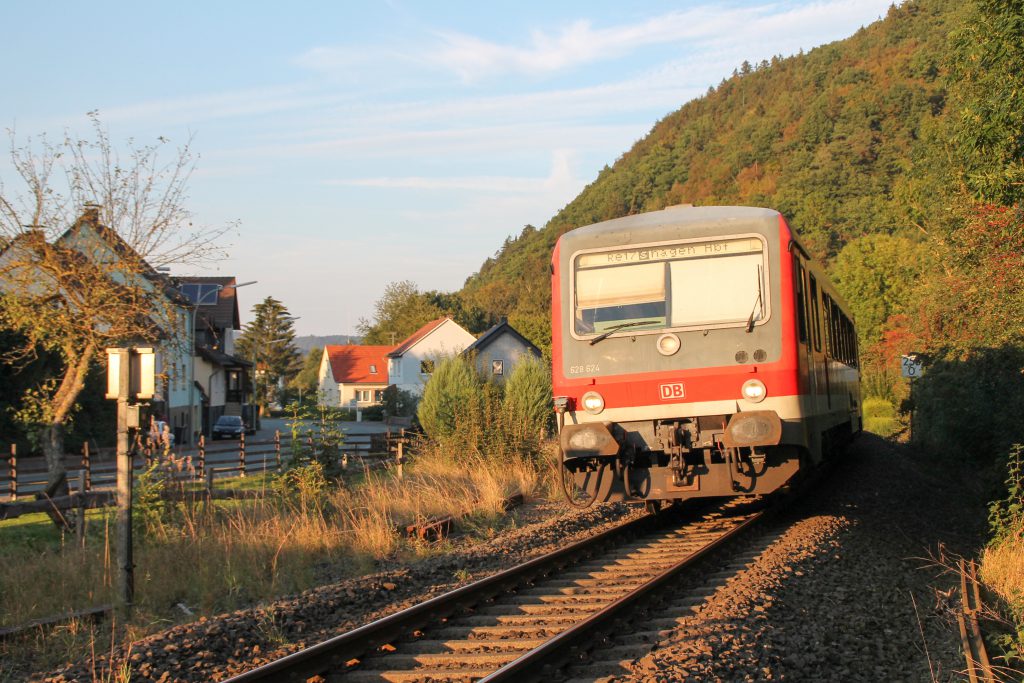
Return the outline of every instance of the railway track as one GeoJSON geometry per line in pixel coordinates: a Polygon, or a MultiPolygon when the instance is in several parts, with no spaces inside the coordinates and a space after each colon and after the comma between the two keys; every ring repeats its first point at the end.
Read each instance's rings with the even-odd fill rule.
{"type": "Polygon", "coordinates": [[[616,620],[658,594],[659,589],[759,522],[765,512],[761,501],[732,500],[712,507],[640,517],[601,534],[396,613],[230,679],[229,683],[312,679],[325,681],[415,683],[529,680],[568,656],[578,658],[613,629],[616,620]]]}

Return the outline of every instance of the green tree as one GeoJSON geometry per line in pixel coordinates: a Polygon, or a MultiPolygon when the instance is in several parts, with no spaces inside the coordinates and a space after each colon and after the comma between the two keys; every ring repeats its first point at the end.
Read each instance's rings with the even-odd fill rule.
{"type": "Polygon", "coordinates": [[[961,29],[955,32],[949,62],[950,103],[955,114],[952,124],[950,149],[961,166],[964,180],[975,198],[1008,206],[1021,201],[1024,196],[1024,39],[1024,0],[977,0],[961,29]]]}
{"type": "Polygon", "coordinates": [[[356,327],[363,338],[363,343],[369,345],[386,345],[399,343],[423,325],[445,314],[442,310],[431,298],[430,294],[421,292],[415,283],[407,280],[388,284],[383,295],[376,303],[372,322],[362,317],[356,327]]]}
{"type": "Polygon", "coordinates": [[[934,245],[906,237],[880,234],[861,237],[848,243],[838,255],[831,266],[829,272],[837,287],[849,303],[856,321],[862,348],[880,340],[886,322],[892,316],[915,309],[923,278],[936,275],[938,271],[934,251],[934,245]]]}
{"type": "Polygon", "coordinates": [[[324,352],[324,347],[312,347],[303,359],[301,367],[288,384],[289,388],[297,394],[300,400],[315,398],[319,387],[319,372],[324,352]]]}
{"type": "Polygon", "coordinates": [[[269,296],[253,307],[254,320],[246,325],[236,343],[236,354],[242,358],[254,363],[254,389],[255,399],[262,411],[269,403],[281,401],[282,379],[285,383],[299,370],[300,354],[294,343],[293,319],[280,301],[269,296]]]}

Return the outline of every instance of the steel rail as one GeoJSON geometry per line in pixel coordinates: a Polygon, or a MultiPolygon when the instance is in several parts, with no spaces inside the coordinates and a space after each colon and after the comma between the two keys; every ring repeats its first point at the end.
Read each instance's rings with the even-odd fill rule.
{"type": "Polygon", "coordinates": [[[600,546],[620,536],[641,531],[654,525],[657,515],[647,514],[591,537],[428,600],[228,679],[224,683],[253,683],[259,681],[304,680],[350,661],[408,634],[419,627],[450,615],[460,608],[472,606],[541,575],[547,574],[580,557],[585,557],[600,546]]]}
{"type": "Polygon", "coordinates": [[[762,510],[751,514],[749,518],[648,581],[587,618],[549,639],[539,646],[478,681],[478,683],[497,683],[515,680],[523,680],[524,676],[535,674],[539,668],[590,634],[604,626],[645,597],[658,590],[677,574],[696,564],[738,535],[761,521],[767,511],[762,510]]]}

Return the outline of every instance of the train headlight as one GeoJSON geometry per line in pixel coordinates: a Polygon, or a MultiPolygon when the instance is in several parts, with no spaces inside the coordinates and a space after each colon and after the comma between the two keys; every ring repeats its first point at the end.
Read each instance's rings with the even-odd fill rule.
{"type": "Polygon", "coordinates": [[[756,379],[750,379],[743,384],[741,391],[742,396],[747,400],[756,403],[761,402],[766,397],[767,393],[764,383],[756,379]]]}
{"type": "Polygon", "coordinates": [[[670,356],[676,353],[680,348],[681,344],[679,339],[675,334],[667,333],[659,337],[656,344],[659,352],[663,355],[670,356]]]}
{"type": "Polygon", "coordinates": [[[582,398],[582,404],[584,408],[588,413],[596,415],[601,413],[604,409],[605,405],[603,397],[598,393],[594,391],[587,391],[582,398]]]}

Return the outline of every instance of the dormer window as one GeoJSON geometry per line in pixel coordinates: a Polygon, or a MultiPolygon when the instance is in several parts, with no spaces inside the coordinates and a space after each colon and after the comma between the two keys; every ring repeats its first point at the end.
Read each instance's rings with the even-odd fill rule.
{"type": "Polygon", "coordinates": [[[369,370],[371,374],[377,374],[377,368],[375,364],[372,364],[369,366],[369,370]]]}

